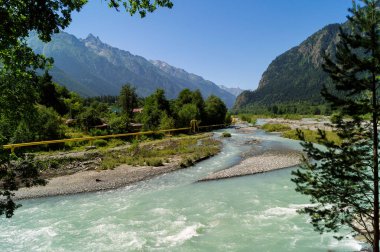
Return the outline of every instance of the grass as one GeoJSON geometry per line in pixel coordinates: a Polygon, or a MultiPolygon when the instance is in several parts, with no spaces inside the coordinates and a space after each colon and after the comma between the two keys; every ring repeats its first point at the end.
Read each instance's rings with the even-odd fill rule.
{"type": "MultiPolygon", "coordinates": [[[[319,139],[318,131],[314,130],[309,130],[305,129],[301,131],[304,133],[305,139],[307,141],[315,143],[318,143],[318,137],[319,139]]],[[[336,144],[340,145],[342,142],[341,138],[334,132],[330,131],[325,131],[326,133],[326,137],[329,141],[333,141],[336,144]]],[[[290,130],[288,131],[282,132],[282,136],[286,138],[297,140],[299,140],[296,130],[290,130]]]]}
{"type": "MultiPolygon", "coordinates": [[[[296,140],[300,140],[297,134],[297,130],[295,129],[291,129],[290,126],[283,124],[266,124],[262,126],[262,129],[268,132],[281,132],[281,136],[287,138],[296,140]]],[[[318,131],[316,130],[303,129],[302,131],[305,137],[305,140],[310,142],[317,143],[319,142],[319,138],[318,131]]],[[[325,131],[327,140],[332,141],[336,144],[340,145],[342,142],[341,138],[337,135],[337,133],[330,131],[325,131]]]]}
{"type": "Polygon", "coordinates": [[[240,114],[237,116],[241,119],[240,120],[250,123],[254,125],[256,124],[258,118],[262,118],[260,117],[256,117],[256,115],[246,114],[240,114]]]}
{"type": "Polygon", "coordinates": [[[220,149],[220,142],[210,138],[206,138],[202,135],[197,135],[195,136],[160,140],[143,143],[134,142],[130,147],[124,150],[113,151],[104,153],[102,158],[101,169],[112,169],[119,165],[124,164],[135,166],[161,166],[174,158],[181,158],[181,167],[186,167],[201,159],[218,153],[220,149]]]}
{"type": "Polygon", "coordinates": [[[284,124],[264,124],[261,128],[266,131],[269,132],[279,132],[290,131],[291,129],[292,128],[288,125],[284,124]]]}

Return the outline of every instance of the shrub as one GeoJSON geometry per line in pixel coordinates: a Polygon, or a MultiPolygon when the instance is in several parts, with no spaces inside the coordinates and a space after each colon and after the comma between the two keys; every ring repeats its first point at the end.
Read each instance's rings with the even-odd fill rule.
{"type": "Polygon", "coordinates": [[[89,132],[90,135],[93,136],[98,136],[107,135],[107,131],[105,130],[94,128],[95,129],[91,129],[89,132]]]}
{"type": "Polygon", "coordinates": [[[95,145],[97,147],[102,147],[107,146],[107,141],[103,139],[96,139],[95,141],[94,139],[93,145],[95,145]]]}
{"type": "Polygon", "coordinates": [[[122,133],[128,130],[128,127],[127,127],[130,121],[130,120],[127,115],[118,116],[116,115],[112,115],[108,123],[112,133],[122,133]]]}
{"type": "Polygon", "coordinates": [[[262,129],[268,132],[282,132],[286,131],[291,130],[291,127],[287,125],[283,124],[264,124],[262,127],[262,129]]]}
{"type": "MultiPolygon", "coordinates": [[[[311,130],[305,129],[301,131],[304,133],[305,139],[307,141],[318,143],[318,131],[314,130],[311,130]]],[[[337,144],[340,145],[342,142],[341,138],[337,135],[337,133],[330,131],[326,131],[326,136],[329,141],[332,141],[337,144]]],[[[290,130],[282,133],[282,136],[286,138],[297,140],[299,140],[296,130],[290,130]]]]}
{"type": "Polygon", "coordinates": [[[231,137],[231,133],[227,132],[223,132],[222,135],[222,137],[231,137]]]}
{"type": "Polygon", "coordinates": [[[162,159],[158,158],[150,158],[146,160],[146,165],[151,166],[157,167],[159,166],[163,166],[163,162],[162,159]]]}
{"type": "Polygon", "coordinates": [[[125,143],[123,140],[119,139],[112,139],[108,141],[108,146],[111,148],[124,145],[125,143]]]}
{"type": "Polygon", "coordinates": [[[168,116],[166,112],[163,112],[163,116],[161,118],[159,128],[160,130],[164,130],[171,129],[175,128],[175,120],[171,117],[168,116]]]}
{"type": "Polygon", "coordinates": [[[257,119],[258,118],[254,118],[252,117],[250,122],[252,125],[256,125],[257,119]]]}

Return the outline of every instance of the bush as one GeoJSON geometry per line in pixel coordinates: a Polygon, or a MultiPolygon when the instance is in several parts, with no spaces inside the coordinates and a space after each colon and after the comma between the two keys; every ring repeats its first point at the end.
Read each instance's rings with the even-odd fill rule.
{"type": "MultiPolygon", "coordinates": [[[[311,130],[305,129],[301,131],[304,133],[305,139],[307,141],[318,143],[318,137],[319,139],[318,131],[314,130],[311,130]]],[[[337,135],[337,133],[330,131],[326,131],[326,136],[329,141],[332,141],[337,144],[340,145],[342,142],[341,138],[337,135]]],[[[282,133],[282,136],[286,138],[297,140],[299,140],[296,130],[290,130],[282,133]]]]}
{"type": "Polygon", "coordinates": [[[231,137],[231,134],[228,132],[223,132],[222,135],[222,137],[231,137]]]}
{"type": "Polygon", "coordinates": [[[108,146],[112,148],[114,147],[121,146],[126,144],[123,140],[119,139],[112,139],[108,141],[108,146]]]}
{"type": "Polygon", "coordinates": [[[171,129],[175,128],[175,120],[172,118],[168,116],[166,112],[163,112],[163,116],[161,118],[159,128],[160,130],[164,130],[171,129]]]}
{"type": "Polygon", "coordinates": [[[151,166],[157,167],[159,166],[163,166],[163,162],[162,159],[158,158],[150,158],[146,160],[146,165],[151,166]]]}
{"type": "Polygon", "coordinates": [[[225,120],[225,124],[230,125],[232,122],[232,116],[230,112],[229,111],[226,115],[225,120]]]}
{"type": "Polygon", "coordinates": [[[93,108],[92,107],[86,108],[78,117],[79,124],[87,131],[92,127],[103,124],[102,123],[102,121],[100,118],[100,113],[93,108]]]}
{"type": "Polygon", "coordinates": [[[98,140],[94,140],[93,145],[97,147],[103,147],[107,146],[107,141],[103,139],[96,139],[98,140]]]}
{"type": "Polygon", "coordinates": [[[251,118],[250,124],[251,123],[252,125],[256,125],[257,121],[257,118],[251,118]]]}
{"type": "Polygon", "coordinates": [[[112,115],[108,123],[112,133],[123,133],[127,131],[130,120],[127,115],[118,116],[116,115],[112,115]]]}
{"type": "Polygon", "coordinates": [[[244,121],[248,122],[249,121],[249,117],[248,117],[245,115],[241,115],[240,118],[243,122],[244,121]]]}
{"type": "Polygon", "coordinates": [[[26,142],[33,141],[52,140],[61,139],[65,137],[64,130],[64,126],[57,112],[56,112],[51,108],[47,108],[41,105],[36,105],[36,113],[33,120],[31,122],[27,122],[23,120],[19,122],[12,136],[10,141],[13,143],[26,142]]]}
{"type": "Polygon", "coordinates": [[[94,128],[95,129],[91,129],[89,132],[90,135],[93,136],[99,136],[106,135],[109,133],[105,130],[94,128]]]}
{"type": "Polygon", "coordinates": [[[262,129],[268,132],[282,132],[286,131],[291,130],[291,127],[289,125],[281,124],[266,124],[262,126],[262,129]]]}

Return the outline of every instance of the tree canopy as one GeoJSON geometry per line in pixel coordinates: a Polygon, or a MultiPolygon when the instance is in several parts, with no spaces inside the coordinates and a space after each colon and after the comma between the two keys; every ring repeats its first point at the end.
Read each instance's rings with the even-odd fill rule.
{"type": "Polygon", "coordinates": [[[121,90],[120,93],[118,101],[120,106],[122,110],[127,116],[132,117],[133,109],[136,108],[137,108],[138,104],[138,96],[137,96],[135,88],[130,85],[132,84],[125,84],[127,85],[123,85],[121,90]]]}

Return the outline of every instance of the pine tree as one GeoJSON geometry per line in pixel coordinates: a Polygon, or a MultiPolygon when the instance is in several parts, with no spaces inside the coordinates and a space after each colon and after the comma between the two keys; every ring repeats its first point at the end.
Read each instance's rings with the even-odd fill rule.
{"type": "Polygon", "coordinates": [[[133,109],[138,107],[138,98],[135,87],[128,83],[128,84],[122,86],[119,97],[118,101],[121,108],[123,112],[129,116],[129,118],[132,118],[133,114],[133,109]]]}
{"type": "Polygon", "coordinates": [[[379,107],[378,102],[379,94],[378,90],[380,78],[380,13],[378,0],[362,0],[360,5],[355,3],[348,18],[348,25],[341,29],[340,41],[337,47],[336,56],[326,55],[324,69],[330,76],[334,83],[334,87],[324,87],[322,94],[330,104],[341,112],[332,120],[332,124],[343,142],[339,145],[326,139],[326,133],[319,130],[319,142],[323,147],[306,142],[301,131],[299,133],[304,149],[307,154],[304,158],[304,162],[300,169],[294,172],[292,181],[296,183],[296,191],[309,196],[312,204],[300,212],[310,215],[312,224],[317,232],[336,232],[344,227],[349,227],[354,233],[363,235],[368,242],[372,244],[373,250],[379,252],[379,206],[378,145],[378,129],[379,107]]]}

